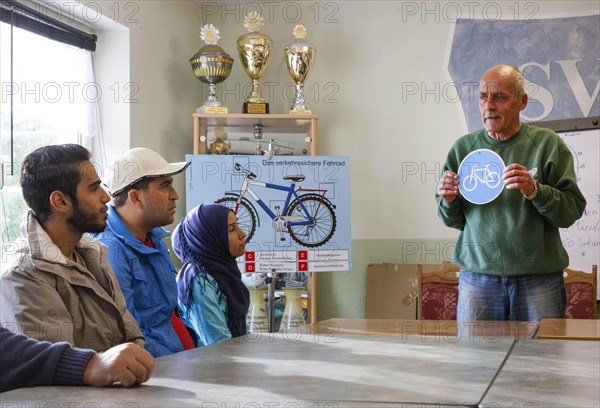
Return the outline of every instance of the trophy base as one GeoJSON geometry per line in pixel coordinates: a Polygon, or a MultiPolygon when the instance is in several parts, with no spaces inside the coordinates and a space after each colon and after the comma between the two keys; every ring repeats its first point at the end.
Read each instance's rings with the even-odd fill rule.
{"type": "Polygon", "coordinates": [[[230,154],[231,150],[231,146],[229,144],[222,142],[213,142],[215,143],[211,143],[209,149],[212,154],[219,155],[226,155],[230,154]]]}
{"type": "Polygon", "coordinates": [[[310,115],[312,114],[311,110],[306,109],[294,110],[296,109],[291,109],[290,112],[290,114],[295,115],[310,115]]]}
{"type": "Polygon", "coordinates": [[[246,114],[268,114],[269,112],[269,104],[267,103],[262,103],[244,102],[243,107],[243,113],[246,114]]]}
{"type": "Polygon", "coordinates": [[[228,108],[226,107],[218,106],[220,107],[210,106],[202,106],[196,109],[197,114],[198,113],[208,113],[227,114],[228,112],[228,108]]]}

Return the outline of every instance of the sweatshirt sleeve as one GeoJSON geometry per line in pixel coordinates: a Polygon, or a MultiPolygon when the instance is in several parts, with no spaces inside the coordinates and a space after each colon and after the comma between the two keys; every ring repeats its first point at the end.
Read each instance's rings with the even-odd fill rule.
{"type": "Polygon", "coordinates": [[[2,367],[2,375],[0,379],[0,392],[8,391],[15,388],[48,385],[81,385],[84,371],[91,357],[96,353],[92,350],[87,350],[71,347],[67,342],[53,343],[32,339],[23,335],[13,333],[4,327],[0,327],[0,367],[2,367]]]}
{"type": "Polygon", "coordinates": [[[538,185],[539,191],[537,197],[533,200],[533,204],[550,225],[557,228],[568,228],[582,216],[587,202],[577,184],[573,157],[567,145],[557,135],[556,150],[552,155],[553,160],[549,160],[544,164],[542,179],[538,185]]]}
{"type": "MultiPolygon", "coordinates": [[[[456,197],[456,199],[450,203],[447,203],[442,197],[437,194],[437,183],[436,188],[435,197],[438,209],[438,216],[447,227],[454,228],[463,231],[466,221],[460,195],[456,197]]],[[[456,143],[449,152],[445,163],[440,174],[440,180],[447,170],[458,173],[459,162],[458,161],[458,155],[456,151],[456,143]]]]}
{"type": "Polygon", "coordinates": [[[449,227],[457,229],[463,231],[466,221],[461,202],[460,201],[460,197],[457,197],[453,202],[449,203],[445,202],[436,192],[436,199],[438,207],[438,214],[440,218],[444,224],[449,227]]]}

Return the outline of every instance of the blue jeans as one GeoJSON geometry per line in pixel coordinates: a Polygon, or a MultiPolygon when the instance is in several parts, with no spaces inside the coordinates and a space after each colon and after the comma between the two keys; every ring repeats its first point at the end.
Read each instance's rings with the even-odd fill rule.
{"type": "Polygon", "coordinates": [[[474,321],[478,320],[501,321],[505,320],[520,321],[538,321],[543,318],[564,318],[566,305],[566,295],[562,271],[557,273],[511,277],[504,277],[474,273],[461,270],[459,276],[459,290],[457,306],[457,321],[474,321]]]}

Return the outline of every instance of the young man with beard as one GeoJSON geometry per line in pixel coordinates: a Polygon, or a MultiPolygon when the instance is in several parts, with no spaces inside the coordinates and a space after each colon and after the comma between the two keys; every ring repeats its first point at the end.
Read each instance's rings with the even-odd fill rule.
{"type": "Polygon", "coordinates": [[[112,198],[108,211],[107,227],[105,231],[92,235],[108,247],[108,256],[126,300],[128,309],[138,323],[146,339],[146,348],[155,358],[194,347],[194,343],[177,312],[176,270],[170,258],[168,246],[162,240],[171,234],[161,227],[173,223],[177,200],[179,196],[173,185],[173,176],[184,171],[189,164],[185,162],[169,163],[159,154],[150,149],[139,147],[125,151],[116,158],[105,181],[112,198]]]}
{"type": "Polygon", "coordinates": [[[106,247],[94,239],[84,236],[84,232],[100,232],[106,227],[108,195],[100,185],[101,181],[90,159],[90,153],[83,147],[71,144],[46,146],[33,151],[23,161],[20,181],[24,198],[30,208],[21,225],[21,237],[8,252],[8,259],[3,263],[0,278],[0,323],[7,329],[40,340],[54,342],[65,341],[76,347],[102,351],[126,342],[133,342],[143,347],[145,340],[138,326],[126,307],[125,300],[108,262],[106,247]]]}

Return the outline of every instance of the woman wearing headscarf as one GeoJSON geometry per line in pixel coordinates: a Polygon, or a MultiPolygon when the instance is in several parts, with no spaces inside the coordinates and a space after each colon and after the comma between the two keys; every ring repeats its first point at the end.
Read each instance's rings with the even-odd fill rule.
{"type": "Polygon", "coordinates": [[[246,315],[249,305],[249,292],[241,279],[241,274],[238,268],[236,258],[245,254],[245,233],[237,223],[237,217],[230,209],[218,204],[201,204],[190,211],[173,232],[173,248],[176,254],[184,263],[177,277],[177,284],[179,304],[184,322],[195,330],[201,345],[206,345],[226,340],[246,334],[246,315]]]}

